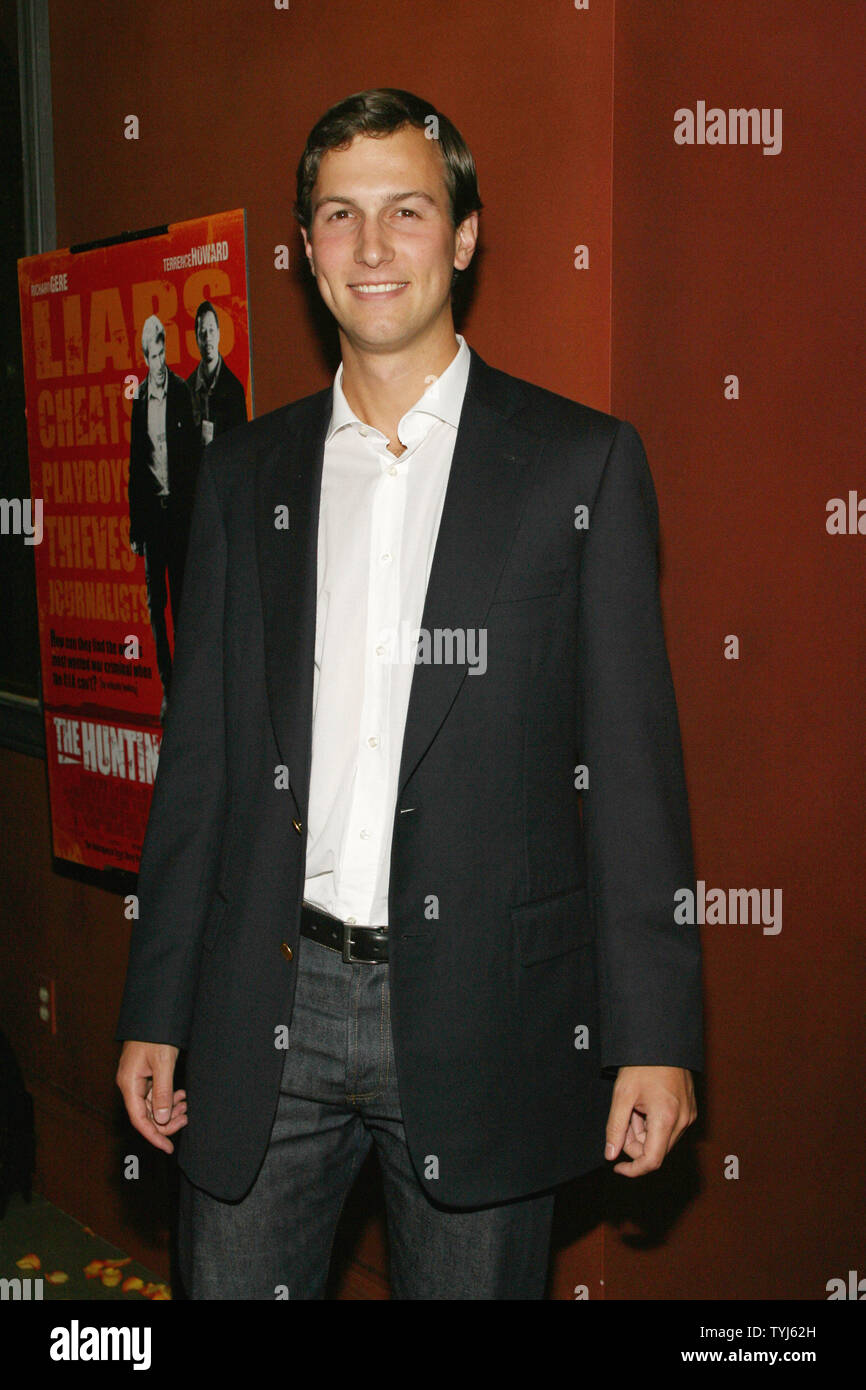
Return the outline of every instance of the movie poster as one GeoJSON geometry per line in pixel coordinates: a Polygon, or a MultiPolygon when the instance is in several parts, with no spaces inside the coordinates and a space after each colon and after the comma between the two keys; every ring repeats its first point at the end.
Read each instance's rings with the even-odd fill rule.
{"type": "Polygon", "coordinates": [[[35,557],[47,758],[54,854],[97,869],[137,870],[171,689],[174,626],[182,607],[183,579],[191,510],[202,451],[214,437],[253,416],[247,287],[245,212],[241,209],[18,261],[31,481],[31,523],[35,557]]]}

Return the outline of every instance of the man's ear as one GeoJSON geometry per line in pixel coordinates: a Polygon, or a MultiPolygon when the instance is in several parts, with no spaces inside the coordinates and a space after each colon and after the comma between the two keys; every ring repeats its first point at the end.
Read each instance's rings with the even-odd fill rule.
{"type": "Polygon", "coordinates": [[[478,234],[478,213],[476,211],[469,214],[457,228],[455,235],[455,245],[454,268],[460,271],[465,270],[470,263],[475,250],[478,234]]]}
{"type": "Polygon", "coordinates": [[[304,244],[305,254],[310,270],[314,278],[316,277],[312,248],[306,229],[302,227],[301,231],[304,244]]]}

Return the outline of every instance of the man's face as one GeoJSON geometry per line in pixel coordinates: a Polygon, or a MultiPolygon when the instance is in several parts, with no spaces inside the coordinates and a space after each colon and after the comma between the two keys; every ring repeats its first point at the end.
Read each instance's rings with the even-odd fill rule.
{"type": "Polygon", "coordinates": [[[305,249],[324,300],[351,344],[362,351],[393,352],[420,340],[444,313],[450,318],[450,293],[453,268],[464,269],[471,259],[477,233],[477,214],[473,213],[456,230],[452,223],[442,157],[435,140],[428,140],[422,130],[408,126],[386,137],[357,136],[346,150],[328,150],[322,158],[312,197],[313,212],[310,233],[303,232],[305,249]]]}
{"type": "Polygon", "coordinates": [[[165,349],[165,341],[160,341],[151,344],[149,351],[146,356],[149,374],[155,385],[159,388],[163,386],[166,374],[165,349]]]}
{"type": "Polygon", "coordinates": [[[196,330],[196,338],[202,361],[207,371],[211,372],[215,367],[218,359],[220,335],[218,323],[214,313],[207,311],[199,318],[196,330]]]}

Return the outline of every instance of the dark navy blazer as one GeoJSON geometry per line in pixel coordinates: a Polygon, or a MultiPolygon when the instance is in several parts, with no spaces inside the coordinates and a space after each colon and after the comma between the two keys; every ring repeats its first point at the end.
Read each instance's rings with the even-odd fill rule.
{"type": "MultiPolygon", "coordinates": [[[[701,957],[698,929],[674,922],[675,892],[694,885],[689,816],[677,713],[658,598],[656,495],[641,440],[632,425],[492,369],[473,351],[421,627],[486,630],[486,673],[471,674],[466,664],[417,664],[413,673],[393,829],[389,899],[392,1028],[403,1117],[413,1164],[432,1198],[457,1206],[481,1205],[543,1190],[603,1164],[604,1132],[616,1067],[633,1063],[702,1069],[701,957]],[[575,790],[580,765],[587,767],[588,788],[575,790]]],[[[205,450],[196,494],[170,701],[139,875],[139,904],[117,1037],[171,1043],[185,1050],[189,1124],[178,1134],[178,1162],[191,1180],[221,1199],[238,1199],[250,1188],[267,1148],[286,1054],[275,1046],[275,1030],[292,1019],[304,877],[310,766],[319,499],[331,388],[236,428],[205,450]],[[289,529],[275,526],[275,508],[289,507],[289,529]]]]}

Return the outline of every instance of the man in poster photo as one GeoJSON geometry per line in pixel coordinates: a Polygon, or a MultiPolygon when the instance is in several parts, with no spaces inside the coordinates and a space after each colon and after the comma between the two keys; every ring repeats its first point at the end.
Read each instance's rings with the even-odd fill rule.
{"type": "Polygon", "coordinates": [[[656,1170],[696,1115],[692,1072],[703,1065],[699,935],[675,921],[675,894],[695,881],[677,712],[657,595],[657,500],[641,441],[632,425],[491,368],[453,328],[451,289],[474,255],[481,204],[472,156],[456,128],[427,101],[387,88],[358,94],[329,109],[312,130],[298,169],[296,210],[309,267],[339,329],[342,360],[332,386],[219,438],[202,457],[175,679],[139,876],[139,907],[117,1037],[125,1041],[117,1076],[135,1129],[166,1153],[179,1135],[181,1269],[192,1299],[323,1298],[337,1219],[366,1153],[376,1146],[387,1205],[391,1296],[400,1299],[542,1299],[556,1187],[609,1161],[631,1178],[656,1170]],[[178,1051],[186,1051],[185,1090],[173,1088],[178,1051]],[[397,635],[407,627],[418,643],[408,660],[397,635]]]}
{"type": "Polygon", "coordinates": [[[129,480],[128,490],[131,549],[144,557],[149,611],[163,693],[160,717],[165,718],[172,674],[172,656],[167,632],[166,609],[170,593],[174,625],[178,622],[199,453],[189,391],[184,380],[168,368],[165,355],[165,330],[157,315],[151,315],[143,324],[141,342],[148,371],[132,402],[129,480]]]}
{"type": "Polygon", "coordinates": [[[195,318],[195,335],[201,361],[186,381],[192,398],[195,423],[203,448],[219,435],[247,420],[246,400],[242,384],[231,371],[220,353],[220,329],[217,309],[206,299],[198,307],[195,318]]]}

